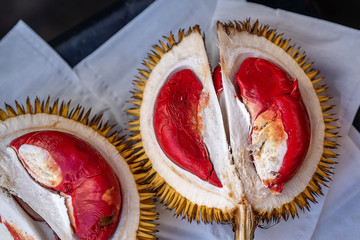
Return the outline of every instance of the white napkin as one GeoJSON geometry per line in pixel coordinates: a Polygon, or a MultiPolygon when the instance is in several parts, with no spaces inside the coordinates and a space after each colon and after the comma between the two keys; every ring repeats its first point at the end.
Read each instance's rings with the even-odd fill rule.
{"type": "MultiPolygon", "coordinates": [[[[93,90],[86,85],[82,83],[69,65],[43,40],[35,33],[23,22],[21,20],[0,42],[0,104],[6,103],[13,106],[15,100],[24,105],[27,97],[34,103],[35,96],[45,101],[50,95],[51,100],[56,100],[58,97],[60,101],[68,102],[70,99],[74,107],[79,103],[87,109],[92,108],[92,113],[104,113],[106,119],[113,119],[111,111],[105,111],[110,108],[108,104],[94,97],[93,90]]],[[[2,104],[0,108],[5,108],[2,104]]]]}
{"type": "MultiPolygon", "coordinates": [[[[328,93],[334,97],[331,102],[337,105],[335,109],[341,127],[341,151],[330,188],[325,197],[318,198],[319,203],[311,206],[311,212],[301,213],[299,219],[283,221],[269,229],[263,230],[258,228],[255,233],[255,239],[346,239],[351,239],[355,236],[360,236],[360,231],[357,226],[360,218],[360,205],[357,200],[359,196],[356,186],[359,175],[359,148],[352,139],[360,139],[358,132],[351,125],[360,102],[359,57],[360,52],[359,45],[360,31],[324,21],[280,10],[275,10],[259,5],[239,1],[211,0],[192,1],[158,0],[149,7],[102,46],[74,68],[75,73],[50,47],[23,23],[19,22],[10,33],[0,41],[0,102],[6,102],[12,105],[15,100],[23,104],[28,95],[32,100],[37,96],[45,100],[50,93],[52,98],[59,98],[66,101],[72,99],[73,106],[80,104],[94,109],[94,113],[104,113],[105,117],[125,128],[128,117],[124,112],[130,105],[125,102],[130,98],[131,83],[146,55],[162,36],[178,30],[199,24],[206,36],[206,42],[212,64],[219,62],[214,24],[219,20],[244,20],[248,17],[259,20],[277,29],[307,52],[308,57],[315,62],[314,67],[321,70],[321,75],[326,77],[325,82],[329,86],[328,93]]],[[[163,239],[210,239],[233,239],[233,233],[230,225],[192,224],[172,217],[172,213],[159,204],[157,209],[160,213],[158,238],[163,239]]]]}

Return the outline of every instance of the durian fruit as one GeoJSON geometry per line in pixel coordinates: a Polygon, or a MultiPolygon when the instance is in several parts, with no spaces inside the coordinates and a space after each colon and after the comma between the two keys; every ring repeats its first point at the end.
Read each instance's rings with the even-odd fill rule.
{"type": "Polygon", "coordinates": [[[131,102],[136,105],[127,112],[135,117],[129,124],[132,135],[131,139],[138,142],[132,147],[138,151],[138,161],[143,161],[148,169],[148,180],[162,202],[178,216],[199,222],[232,222],[236,239],[252,239],[257,225],[298,216],[298,210],[310,209],[310,202],[316,203],[315,197],[322,194],[321,186],[329,182],[336,154],[331,149],[338,145],[333,141],[337,137],[336,128],[329,123],[336,121],[327,112],[332,106],[325,104],[329,97],[322,95],[326,86],[316,84],[323,79],[317,76],[319,72],[313,69],[303,53],[280,34],[257,21],[251,25],[250,19],[243,22],[218,23],[217,28],[221,70],[215,70],[213,79],[202,35],[198,26],[179,31],[177,38],[172,34],[155,46],[143,63],[146,69],[139,69],[140,74],[134,82],[135,88],[131,102]]]}
{"type": "Polygon", "coordinates": [[[0,109],[0,176],[1,206],[6,202],[15,208],[13,212],[1,207],[0,214],[2,221],[16,225],[20,232],[25,232],[35,239],[105,239],[155,239],[156,224],[151,222],[157,218],[153,197],[154,193],[149,190],[148,184],[144,183],[144,170],[142,164],[134,161],[133,154],[129,144],[120,133],[107,123],[102,123],[102,115],[96,115],[90,118],[90,110],[86,111],[81,105],[71,109],[69,103],[56,101],[52,104],[49,97],[46,101],[40,101],[37,97],[32,105],[28,97],[25,107],[16,102],[16,108],[6,104],[6,109],[0,109]],[[49,227],[44,228],[43,223],[38,222],[39,218],[44,220],[49,227]],[[35,211],[40,217],[35,217],[30,211],[35,211]],[[17,199],[29,206],[25,207],[17,199]]]}

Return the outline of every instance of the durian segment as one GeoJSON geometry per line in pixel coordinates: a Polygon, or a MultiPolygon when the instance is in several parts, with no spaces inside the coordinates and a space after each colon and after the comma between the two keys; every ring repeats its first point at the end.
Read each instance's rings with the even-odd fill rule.
{"type": "Polygon", "coordinates": [[[319,103],[324,103],[329,97],[317,95],[323,92],[324,88],[313,86],[320,78],[316,79],[318,71],[310,69],[311,63],[307,63],[304,53],[299,54],[299,49],[289,45],[290,41],[285,39],[274,30],[270,30],[268,26],[259,25],[257,21],[252,25],[248,21],[223,24],[217,24],[224,91],[227,108],[229,121],[231,145],[233,149],[235,159],[242,156],[236,156],[238,149],[242,150],[244,146],[237,135],[234,126],[239,115],[244,114],[243,106],[236,111],[234,100],[236,84],[235,75],[243,61],[249,57],[256,57],[263,58],[272,62],[284,69],[293,79],[298,79],[300,92],[308,112],[311,124],[311,139],[309,151],[304,162],[296,175],[284,187],[282,194],[272,195],[269,189],[265,188],[258,177],[248,158],[244,158],[245,167],[240,168],[243,183],[246,187],[245,192],[249,202],[258,214],[265,220],[278,220],[282,217],[286,220],[290,214],[293,218],[297,213],[297,206],[302,210],[309,207],[309,201],[315,202],[314,195],[322,195],[320,184],[328,181],[331,167],[326,162],[331,161],[326,158],[336,157],[336,153],[325,154],[329,151],[325,147],[325,142],[329,142],[326,146],[335,146],[334,142],[330,140],[323,141],[325,137],[336,137],[336,133],[327,133],[333,127],[325,127],[324,123],[331,120],[323,117],[323,111],[327,111],[327,107],[321,107],[319,103]]]}
{"type": "Polygon", "coordinates": [[[136,89],[133,93],[135,108],[128,110],[128,113],[136,117],[129,125],[133,135],[132,140],[139,141],[133,147],[139,151],[138,160],[151,161],[146,164],[149,169],[149,178],[153,187],[162,200],[171,208],[177,208],[174,214],[187,216],[190,221],[194,218],[198,221],[203,220],[207,222],[230,220],[231,213],[235,207],[237,201],[233,194],[233,189],[239,185],[239,181],[233,180],[237,178],[235,169],[231,164],[221,113],[213,85],[210,69],[203,39],[197,25],[186,33],[182,29],[178,34],[178,41],[171,32],[170,37],[165,37],[168,43],[159,42],[143,64],[149,69],[139,71],[141,76],[134,83],[136,89]],[[191,69],[203,85],[203,94],[209,95],[209,103],[202,114],[204,130],[202,136],[209,152],[210,158],[223,187],[219,188],[214,186],[177,166],[164,154],[156,140],[153,128],[153,112],[157,94],[166,80],[174,73],[185,68],[191,69]]]}
{"type": "Polygon", "coordinates": [[[40,226],[40,224],[36,223],[22,208],[6,190],[0,188],[0,203],[1,207],[0,212],[0,233],[1,239],[6,240],[11,240],[15,237],[9,232],[8,227],[16,231],[19,235],[25,239],[44,239],[55,240],[55,236],[50,229],[47,229],[51,231],[44,231],[40,226]]]}
{"type": "Polygon", "coordinates": [[[9,146],[11,140],[29,132],[39,130],[56,130],[73,134],[86,141],[97,149],[108,162],[119,180],[122,193],[122,207],[117,228],[110,239],[154,239],[155,225],[150,222],[158,217],[153,211],[155,207],[153,200],[153,194],[148,190],[149,186],[143,183],[144,175],[142,164],[134,163],[133,152],[118,131],[112,131],[113,127],[102,123],[101,116],[90,117],[90,110],[85,112],[81,105],[70,110],[70,102],[60,104],[57,99],[51,107],[49,97],[46,102],[35,99],[34,107],[27,99],[26,108],[16,102],[16,110],[6,104],[6,111],[0,109],[0,185],[21,198],[45,219],[51,227],[58,226],[55,230],[61,239],[69,239],[73,238],[64,202],[64,198],[53,192],[43,188],[33,181],[22,166],[15,153],[9,146]],[[57,199],[55,207],[53,200],[46,200],[53,198],[57,199]],[[56,206],[63,210],[55,211],[56,206]],[[14,174],[18,174],[18,178],[13,178],[14,174]]]}

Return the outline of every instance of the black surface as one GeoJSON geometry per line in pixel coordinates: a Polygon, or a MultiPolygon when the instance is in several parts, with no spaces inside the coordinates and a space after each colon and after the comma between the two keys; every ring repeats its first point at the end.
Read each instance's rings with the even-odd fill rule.
{"type": "Polygon", "coordinates": [[[48,41],[58,36],[68,30],[73,28],[86,19],[108,7],[112,4],[123,0],[63,0],[59,1],[49,0],[0,0],[0,39],[21,19],[25,21],[30,27],[46,41],[48,41]]]}
{"type": "Polygon", "coordinates": [[[337,23],[354,28],[360,29],[360,1],[356,0],[294,0],[271,0],[273,1],[265,0],[248,0],[248,2],[252,2],[261,4],[270,7],[274,8],[278,8],[301,14],[318,18],[337,23]]]}
{"type": "Polygon", "coordinates": [[[123,0],[115,3],[106,9],[98,13],[94,16],[88,19],[74,28],[68,31],[48,43],[63,57],[64,60],[68,62],[70,66],[74,66],[83,59],[95,50],[113,35],[134,18],[155,0],[123,0]]]}

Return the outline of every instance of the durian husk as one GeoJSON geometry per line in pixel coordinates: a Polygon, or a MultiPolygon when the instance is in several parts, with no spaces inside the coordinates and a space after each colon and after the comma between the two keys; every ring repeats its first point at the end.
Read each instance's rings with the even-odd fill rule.
{"type": "Polygon", "coordinates": [[[334,114],[327,112],[335,106],[326,104],[332,98],[323,94],[327,87],[318,83],[323,80],[323,77],[318,77],[319,71],[312,68],[313,62],[309,62],[304,52],[300,52],[300,48],[290,44],[290,40],[283,37],[283,34],[278,34],[275,29],[270,29],[269,25],[262,25],[257,21],[251,25],[250,19],[240,22],[236,21],[223,24],[226,28],[233,28],[240,32],[245,31],[250,34],[265,38],[284,51],[294,59],[298,65],[304,72],[312,83],[322,109],[325,128],[323,147],[323,152],[316,169],[306,188],[291,201],[278,208],[274,208],[271,212],[265,212],[254,209],[246,203],[244,204],[240,203],[239,208],[231,212],[225,212],[220,209],[195,204],[184,197],[168,184],[152,167],[151,161],[146,154],[142,142],[142,138],[140,130],[140,109],[143,97],[143,93],[150,75],[155,66],[160,62],[162,56],[169,51],[191,33],[195,31],[200,33],[199,26],[190,27],[186,33],[183,28],[178,32],[177,39],[171,31],[169,37],[164,37],[164,40],[153,46],[152,50],[143,62],[145,69],[139,69],[139,74],[132,84],[136,87],[132,92],[134,100],[128,101],[136,106],[126,111],[135,118],[128,123],[129,129],[132,133],[130,140],[138,142],[131,147],[137,151],[136,162],[142,162],[147,171],[147,180],[162,203],[166,205],[168,209],[176,211],[173,214],[178,217],[187,218],[190,223],[192,221],[209,223],[232,222],[233,224],[236,239],[246,239],[253,238],[255,228],[261,224],[278,223],[281,219],[288,220],[291,215],[292,218],[299,217],[299,208],[301,211],[310,210],[311,203],[317,203],[316,198],[323,195],[322,186],[328,187],[327,184],[331,179],[333,172],[334,166],[337,162],[333,159],[339,156],[334,151],[338,146],[335,140],[339,137],[334,114]]]}
{"type": "Polygon", "coordinates": [[[131,147],[131,143],[125,140],[125,136],[120,135],[120,131],[114,130],[115,125],[111,125],[107,122],[103,124],[102,115],[95,115],[90,119],[91,109],[86,110],[80,105],[74,108],[70,108],[71,101],[67,102],[63,101],[60,103],[58,98],[52,105],[50,102],[50,97],[48,97],[46,101],[41,101],[38,97],[35,100],[33,105],[28,97],[26,101],[25,107],[17,102],[15,102],[15,108],[5,103],[5,109],[0,109],[0,122],[5,121],[10,118],[15,118],[19,116],[28,114],[32,115],[37,114],[44,114],[55,115],[75,121],[88,127],[102,136],[117,149],[121,156],[125,159],[134,178],[137,189],[139,195],[140,203],[139,209],[140,211],[138,228],[136,232],[136,239],[141,240],[150,240],[155,239],[156,225],[153,221],[157,219],[159,215],[155,212],[154,193],[149,191],[150,185],[144,182],[146,174],[144,170],[143,164],[138,162],[134,156],[134,151],[131,147]]]}

